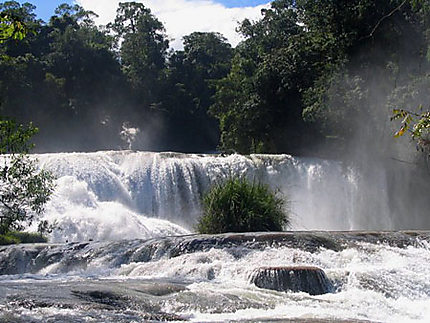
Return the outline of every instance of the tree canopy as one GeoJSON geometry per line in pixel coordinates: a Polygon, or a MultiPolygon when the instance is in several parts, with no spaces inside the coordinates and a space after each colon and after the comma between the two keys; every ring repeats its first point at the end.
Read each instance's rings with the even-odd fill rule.
{"type": "Polygon", "coordinates": [[[423,89],[428,84],[429,64],[430,5],[424,0],[396,0],[384,1],[356,0],[275,0],[254,22],[246,19],[237,26],[244,40],[234,49],[221,34],[212,32],[196,32],[183,36],[183,49],[172,50],[163,23],[141,2],[120,2],[114,22],[98,28],[94,22],[96,14],[76,5],[61,4],[47,23],[37,19],[32,5],[9,1],[0,4],[3,29],[0,68],[1,115],[14,117],[21,123],[35,122],[42,129],[35,139],[41,151],[113,149],[130,146],[122,141],[120,133],[125,129],[139,129],[131,148],[151,150],[177,150],[187,152],[221,151],[246,153],[259,152],[270,153],[317,154],[313,147],[320,145],[329,147],[334,154],[348,151],[357,140],[377,150],[375,136],[381,140],[391,135],[380,120],[388,120],[392,110],[403,110],[426,115],[428,100],[423,89]],[[18,44],[22,27],[34,31],[18,44]],[[408,102],[406,93],[422,93],[408,102]]]}

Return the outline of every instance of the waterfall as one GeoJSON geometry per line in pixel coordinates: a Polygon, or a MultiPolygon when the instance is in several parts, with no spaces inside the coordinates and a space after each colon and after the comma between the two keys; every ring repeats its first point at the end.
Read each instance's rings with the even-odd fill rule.
{"type": "Polygon", "coordinates": [[[58,229],[52,233],[51,240],[57,242],[87,240],[116,240],[126,238],[147,238],[165,235],[185,234],[193,231],[193,226],[201,214],[200,202],[202,194],[215,182],[232,175],[245,176],[251,180],[265,182],[288,199],[291,212],[292,230],[334,230],[393,229],[394,225],[390,211],[386,185],[386,175],[382,172],[372,177],[372,185],[366,184],[359,172],[336,161],[307,158],[299,158],[288,155],[231,155],[227,156],[123,151],[107,151],[91,153],[60,153],[35,155],[42,167],[51,170],[57,178],[57,190],[47,206],[45,218],[57,224],[58,229]]]}
{"type": "Polygon", "coordinates": [[[334,231],[327,230],[426,228],[419,225],[424,217],[411,204],[404,204],[404,197],[399,194],[408,190],[403,172],[397,177],[390,171],[374,165],[367,170],[350,167],[340,162],[283,155],[201,155],[123,151],[88,153],[64,153],[36,155],[42,168],[51,170],[56,176],[57,187],[43,217],[58,225],[49,240],[62,243],[0,246],[0,321],[85,321],[89,318],[102,322],[171,321],[217,322],[232,321],[248,322],[289,320],[296,321],[429,322],[430,306],[430,233],[426,231],[334,231]],[[231,175],[245,176],[252,180],[265,182],[288,198],[292,212],[292,232],[250,233],[211,235],[189,235],[201,213],[200,198],[213,183],[231,175]]]}

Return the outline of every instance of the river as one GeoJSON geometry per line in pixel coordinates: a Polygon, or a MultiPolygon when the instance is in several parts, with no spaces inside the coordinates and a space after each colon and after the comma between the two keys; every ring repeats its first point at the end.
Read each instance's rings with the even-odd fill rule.
{"type": "Polygon", "coordinates": [[[416,230],[424,227],[425,219],[411,207],[408,222],[392,209],[392,193],[386,172],[379,170],[369,176],[340,162],[280,155],[223,156],[122,151],[52,154],[37,155],[41,166],[52,171],[57,176],[57,188],[46,210],[45,218],[58,225],[50,236],[50,244],[20,245],[0,248],[0,322],[145,322],[149,321],[242,322],[428,322],[430,318],[430,232],[416,230]],[[222,235],[194,235],[193,227],[201,213],[200,198],[211,184],[231,175],[245,176],[252,180],[263,181],[288,199],[292,224],[287,233],[226,234],[222,235]],[[253,271],[262,267],[313,266],[323,269],[334,288],[330,293],[312,296],[305,292],[283,292],[259,288],[250,281],[253,271]]]}

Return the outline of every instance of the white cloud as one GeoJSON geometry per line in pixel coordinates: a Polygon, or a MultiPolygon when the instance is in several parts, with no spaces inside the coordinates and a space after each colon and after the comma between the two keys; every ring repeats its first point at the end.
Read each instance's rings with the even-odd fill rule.
{"type": "MultiPolygon", "coordinates": [[[[178,49],[182,48],[182,37],[195,31],[210,32],[219,32],[224,35],[234,47],[242,39],[235,30],[239,22],[246,18],[253,20],[261,18],[261,10],[270,4],[253,7],[233,8],[229,8],[217,3],[213,0],[137,0],[152,10],[152,12],[164,25],[170,38],[173,39],[170,44],[173,48],[178,49]]],[[[117,8],[120,1],[116,0],[76,0],[76,2],[86,9],[94,11],[100,16],[96,21],[97,24],[106,24],[113,21],[115,17],[117,8]]]]}

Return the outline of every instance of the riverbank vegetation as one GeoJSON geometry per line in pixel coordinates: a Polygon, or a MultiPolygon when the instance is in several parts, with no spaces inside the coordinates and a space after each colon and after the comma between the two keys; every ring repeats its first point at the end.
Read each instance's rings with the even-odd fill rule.
{"type": "Polygon", "coordinates": [[[282,231],[287,228],[290,220],[290,216],[288,212],[288,204],[284,197],[281,197],[270,189],[267,185],[256,182],[252,182],[244,178],[232,177],[216,184],[203,196],[203,215],[200,219],[196,227],[197,232],[204,234],[214,234],[232,232],[253,232],[276,231],[282,231]]]}
{"type": "Polygon", "coordinates": [[[37,220],[39,216],[43,213],[45,204],[49,200],[54,188],[54,178],[51,173],[38,167],[36,160],[27,154],[32,147],[30,140],[33,135],[37,133],[37,129],[30,124],[26,126],[19,124],[12,120],[4,120],[0,119],[0,238],[1,244],[25,242],[41,242],[41,240],[47,240],[42,237],[42,233],[50,229],[49,224],[45,221],[39,222],[39,228],[40,234],[35,234],[20,232],[37,220]]]}
{"type": "MultiPolygon", "coordinates": [[[[39,130],[30,123],[26,126],[19,124],[15,121],[0,116],[0,238],[0,245],[19,243],[48,242],[43,233],[51,230],[51,225],[45,220],[40,222],[38,226],[38,234],[18,231],[30,225],[43,212],[45,203],[49,200],[54,188],[54,178],[50,172],[38,168],[36,160],[29,158],[27,154],[34,145],[29,141],[39,130]]],[[[22,40],[30,30],[22,18],[12,12],[2,11],[0,15],[0,44],[9,41],[22,40]]],[[[7,55],[3,54],[2,59],[10,59],[7,55]]]]}
{"type": "Polygon", "coordinates": [[[39,233],[32,233],[16,231],[11,231],[5,234],[0,234],[0,245],[6,245],[24,243],[45,243],[48,241],[46,237],[39,233]]]}

